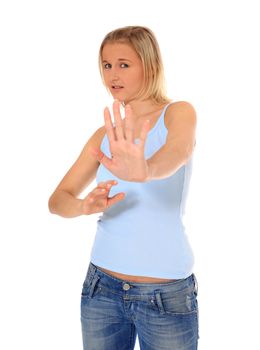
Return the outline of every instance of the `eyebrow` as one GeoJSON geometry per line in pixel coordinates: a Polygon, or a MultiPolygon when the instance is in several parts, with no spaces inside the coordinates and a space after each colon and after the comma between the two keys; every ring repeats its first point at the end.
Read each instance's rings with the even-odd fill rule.
{"type": "MultiPolygon", "coordinates": [[[[130,59],[122,58],[117,59],[120,61],[126,61],[133,62],[129,60],[130,59]]],[[[104,63],[105,62],[109,62],[106,60],[101,61],[104,63]]]]}

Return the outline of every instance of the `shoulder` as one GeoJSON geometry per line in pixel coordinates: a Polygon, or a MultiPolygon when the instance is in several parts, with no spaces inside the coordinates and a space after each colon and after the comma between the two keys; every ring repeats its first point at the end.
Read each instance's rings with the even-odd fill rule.
{"type": "Polygon", "coordinates": [[[196,124],[197,117],[195,108],[194,107],[190,102],[184,101],[178,101],[171,103],[167,108],[165,114],[165,125],[167,129],[175,122],[182,121],[194,123],[196,124]]]}

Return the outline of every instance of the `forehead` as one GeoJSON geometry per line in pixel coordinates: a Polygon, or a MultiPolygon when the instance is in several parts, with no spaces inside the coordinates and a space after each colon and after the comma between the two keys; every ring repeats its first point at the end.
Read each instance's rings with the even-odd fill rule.
{"type": "Polygon", "coordinates": [[[122,58],[132,60],[140,60],[139,57],[135,51],[129,44],[123,43],[108,43],[104,45],[102,52],[102,59],[105,60],[109,61],[109,60],[122,58]]]}

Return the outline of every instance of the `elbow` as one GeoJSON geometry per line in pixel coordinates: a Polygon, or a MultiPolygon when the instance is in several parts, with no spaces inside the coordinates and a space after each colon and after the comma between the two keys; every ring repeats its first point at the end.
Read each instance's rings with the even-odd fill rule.
{"type": "Polygon", "coordinates": [[[48,206],[49,212],[53,214],[55,213],[54,206],[54,202],[53,195],[51,195],[48,201],[48,206]]]}
{"type": "Polygon", "coordinates": [[[184,154],[183,158],[184,160],[184,164],[188,163],[192,157],[193,153],[193,151],[188,151],[184,154]]]}
{"type": "Polygon", "coordinates": [[[193,145],[186,145],[186,146],[181,148],[179,151],[180,156],[183,160],[184,164],[186,164],[191,158],[192,157],[195,145],[195,144],[193,145]]]}

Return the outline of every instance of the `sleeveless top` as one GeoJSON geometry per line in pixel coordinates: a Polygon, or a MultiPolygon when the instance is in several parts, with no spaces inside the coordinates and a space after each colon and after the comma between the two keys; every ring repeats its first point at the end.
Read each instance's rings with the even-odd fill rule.
{"type": "MultiPolygon", "coordinates": [[[[186,278],[191,275],[194,262],[194,256],[187,237],[182,219],[185,210],[185,206],[192,169],[192,158],[174,174],[166,178],[153,180],[145,183],[125,181],[116,177],[101,164],[97,170],[96,183],[115,179],[119,183],[110,190],[109,198],[120,192],[125,192],[125,198],[104,211],[98,218],[96,233],[91,252],[91,262],[96,265],[113,271],[130,275],[174,279],[186,278]]],[[[168,131],[164,122],[164,116],[169,103],[164,108],[154,127],[149,131],[145,144],[145,159],[148,159],[165,144],[168,131]]],[[[111,158],[107,133],[101,143],[101,151],[111,158]]]]}

